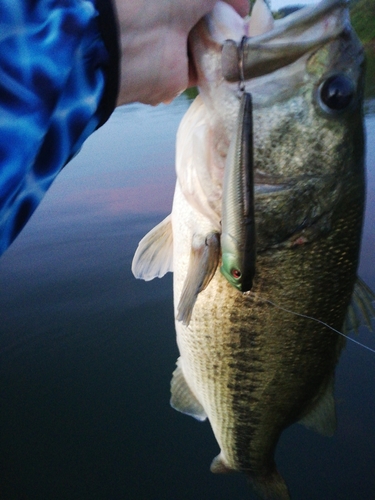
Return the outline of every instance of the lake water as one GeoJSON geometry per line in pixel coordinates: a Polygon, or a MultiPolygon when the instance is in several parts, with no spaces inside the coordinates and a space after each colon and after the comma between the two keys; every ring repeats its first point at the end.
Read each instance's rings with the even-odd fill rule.
{"type": "MultiPolygon", "coordinates": [[[[208,423],[200,423],[173,410],[169,405],[169,384],[177,356],[173,316],[171,275],[147,283],[133,279],[130,269],[131,259],[141,237],[170,211],[174,187],[174,151],[176,128],[189,103],[188,99],[182,96],[171,105],[154,108],[134,104],[117,110],[107,124],[87,141],[82,151],[62,172],[23,232],[0,261],[0,500],[221,500],[250,498],[245,478],[240,475],[217,476],[210,473],[209,466],[218,449],[208,423]]],[[[337,369],[336,386],[338,428],[334,438],[323,438],[297,424],[283,434],[275,457],[295,500],[369,500],[375,498],[375,355],[349,342],[337,369]]],[[[375,101],[368,101],[366,122],[368,187],[366,218],[359,275],[375,289],[374,249],[375,243],[375,101]]],[[[375,335],[362,328],[357,340],[375,347],[375,335]]]]}

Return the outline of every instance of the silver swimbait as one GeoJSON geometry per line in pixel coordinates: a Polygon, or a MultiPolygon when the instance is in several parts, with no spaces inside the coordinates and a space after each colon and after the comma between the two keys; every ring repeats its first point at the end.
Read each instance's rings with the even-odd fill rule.
{"type": "Polygon", "coordinates": [[[220,270],[230,284],[242,292],[249,291],[252,287],[253,279],[255,274],[256,256],[256,249],[254,203],[253,149],[253,132],[251,95],[245,91],[241,97],[241,101],[237,126],[227,157],[223,182],[222,207],[222,216],[221,221],[222,229],[220,241],[221,245],[222,263],[220,270]]]}

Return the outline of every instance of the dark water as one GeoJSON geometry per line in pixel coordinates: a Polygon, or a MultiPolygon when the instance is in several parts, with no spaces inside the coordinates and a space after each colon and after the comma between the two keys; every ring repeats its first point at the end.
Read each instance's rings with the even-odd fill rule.
{"type": "MultiPolygon", "coordinates": [[[[0,261],[0,500],[177,500],[221,500],[250,498],[245,480],[241,475],[215,476],[209,472],[209,465],[218,448],[208,424],[198,422],[171,409],[169,405],[169,383],[177,355],[173,320],[171,276],[145,283],[134,279],[130,271],[131,258],[140,238],[169,212],[174,188],[174,147],[177,124],[189,104],[182,96],[175,104],[154,109],[135,105],[117,111],[107,125],[87,142],[82,152],[61,174],[24,231],[0,261]]],[[[375,499],[375,355],[349,342],[338,367],[336,391],[339,426],[334,438],[324,438],[296,424],[285,432],[278,447],[277,461],[295,500],[375,499]]],[[[375,289],[374,247],[375,236],[375,108],[374,101],[368,103],[367,130],[368,195],[360,274],[375,289]]],[[[375,336],[364,329],[357,339],[375,348],[375,336]]]]}

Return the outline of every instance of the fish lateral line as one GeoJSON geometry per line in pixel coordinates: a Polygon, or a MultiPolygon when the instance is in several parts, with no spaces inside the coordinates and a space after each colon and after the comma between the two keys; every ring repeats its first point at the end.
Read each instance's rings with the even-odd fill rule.
{"type": "Polygon", "coordinates": [[[305,314],[296,312],[281,306],[268,299],[265,298],[258,294],[251,291],[249,291],[242,294],[249,297],[251,295],[255,298],[259,299],[264,302],[269,304],[276,308],[285,312],[296,316],[314,321],[324,326],[343,337],[348,340],[371,352],[371,353],[375,354],[375,349],[360,342],[347,335],[321,320],[305,314]]]}

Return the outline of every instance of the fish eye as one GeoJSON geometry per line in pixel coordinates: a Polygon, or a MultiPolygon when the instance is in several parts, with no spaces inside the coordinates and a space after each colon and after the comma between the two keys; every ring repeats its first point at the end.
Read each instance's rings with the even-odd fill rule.
{"type": "Polygon", "coordinates": [[[355,88],[351,79],[347,76],[343,74],[336,74],[325,80],[319,87],[320,103],[323,110],[332,112],[345,110],[352,102],[355,92],[355,88]]]}
{"type": "Polygon", "coordinates": [[[241,278],[241,272],[237,269],[232,269],[231,271],[231,275],[237,280],[241,278]]]}

